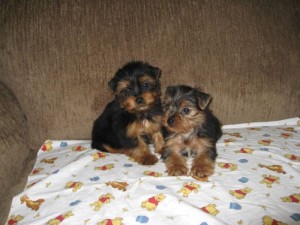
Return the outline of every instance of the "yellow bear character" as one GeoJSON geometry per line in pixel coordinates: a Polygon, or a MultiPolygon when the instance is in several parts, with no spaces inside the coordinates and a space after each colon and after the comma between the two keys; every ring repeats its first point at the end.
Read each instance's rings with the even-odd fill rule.
{"type": "Polygon", "coordinates": [[[288,225],[280,221],[275,220],[268,216],[264,216],[262,219],[263,221],[263,225],[288,225]]]}
{"type": "Polygon", "coordinates": [[[300,193],[295,193],[289,196],[281,197],[281,199],[283,202],[287,202],[300,203],[300,193]]]}
{"type": "Polygon", "coordinates": [[[268,146],[272,143],[270,142],[274,142],[270,139],[263,139],[265,140],[260,140],[258,143],[265,146],[268,146]]]}
{"type": "Polygon", "coordinates": [[[142,208],[146,208],[148,211],[152,211],[156,209],[159,203],[163,201],[166,198],[165,195],[161,194],[157,194],[159,195],[156,195],[142,202],[141,205],[142,208]]]}
{"type": "Polygon", "coordinates": [[[242,148],[239,150],[235,151],[235,153],[239,153],[252,154],[254,150],[250,148],[242,148]]]}
{"type": "Polygon", "coordinates": [[[185,182],[183,185],[183,187],[176,193],[182,193],[183,195],[183,197],[188,197],[188,196],[191,192],[198,193],[198,191],[201,186],[193,182],[187,183],[189,182],[185,182]]]}
{"type": "MultiPolygon", "coordinates": [[[[285,131],[297,133],[297,132],[294,127],[288,127],[284,128],[280,128],[285,131]]],[[[278,129],[280,129],[279,127],[278,129]]]]}
{"type": "Polygon", "coordinates": [[[106,170],[110,170],[114,168],[114,165],[112,164],[108,164],[98,167],[94,167],[94,170],[101,170],[105,171],[106,170]]]}
{"type": "Polygon", "coordinates": [[[292,154],[285,154],[284,157],[293,161],[300,162],[300,156],[299,156],[292,154]]]}
{"type": "Polygon", "coordinates": [[[101,158],[105,158],[107,155],[104,153],[99,151],[93,154],[90,155],[93,157],[93,161],[95,161],[101,158]]]}
{"type": "Polygon", "coordinates": [[[48,141],[44,143],[41,148],[42,151],[47,152],[51,151],[53,149],[52,145],[52,141],[48,141]]]}
{"type": "Polygon", "coordinates": [[[58,225],[63,221],[68,218],[72,216],[74,216],[74,214],[70,211],[66,212],[68,213],[62,214],[58,216],[53,219],[49,220],[47,223],[47,225],[58,225]]]}
{"type": "Polygon", "coordinates": [[[119,190],[126,191],[126,186],[127,188],[128,184],[127,182],[121,182],[113,181],[111,182],[107,182],[105,183],[108,187],[109,185],[113,187],[113,188],[117,188],[119,190]]]}
{"type": "Polygon", "coordinates": [[[228,138],[230,139],[224,139],[224,143],[226,147],[227,146],[231,143],[236,141],[236,139],[232,138],[228,138]]]}
{"type": "Polygon", "coordinates": [[[96,202],[90,204],[90,206],[94,207],[94,211],[99,211],[101,207],[105,204],[106,204],[110,203],[113,198],[114,200],[114,196],[112,194],[106,193],[108,194],[101,195],[96,202]]]}
{"type": "Polygon", "coordinates": [[[230,194],[237,198],[237,199],[241,199],[245,198],[246,195],[252,191],[252,189],[251,189],[247,187],[242,189],[236,190],[230,190],[230,194]]]}
{"type": "Polygon", "coordinates": [[[225,169],[231,169],[229,170],[233,171],[237,170],[237,165],[236,164],[221,162],[219,162],[218,165],[220,168],[225,169]]]}
{"type": "Polygon", "coordinates": [[[157,172],[146,170],[145,172],[144,170],[144,175],[146,175],[156,177],[161,177],[162,175],[162,174],[157,172]]]}
{"type": "Polygon", "coordinates": [[[220,211],[218,210],[217,209],[215,204],[209,204],[201,208],[201,210],[211,215],[215,215],[214,216],[218,214],[220,211]]]}
{"type": "Polygon", "coordinates": [[[11,215],[8,219],[6,225],[17,225],[19,221],[20,221],[24,219],[24,217],[20,215],[16,215],[15,217],[15,215],[11,215]]]}
{"type": "Polygon", "coordinates": [[[83,183],[82,182],[78,182],[70,181],[71,182],[67,182],[65,186],[66,190],[68,188],[72,188],[73,193],[74,192],[77,192],[83,185],[83,183]]]}
{"type": "Polygon", "coordinates": [[[88,149],[83,146],[74,146],[73,148],[72,146],[72,151],[77,151],[78,152],[86,150],[86,149],[88,149]]]}
{"type": "Polygon", "coordinates": [[[122,222],[123,218],[117,217],[114,219],[109,219],[103,220],[100,222],[96,224],[98,225],[124,225],[122,222]]]}
{"type": "Polygon", "coordinates": [[[267,184],[265,185],[269,188],[272,188],[272,184],[276,183],[279,184],[280,184],[279,179],[280,181],[280,178],[272,175],[263,175],[263,180],[260,181],[261,184],[267,184]]]}
{"type": "Polygon", "coordinates": [[[282,135],[279,135],[283,138],[287,139],[293,137],[293,134],[289,133],[284,133],[286,132],[280,134],[282,135]]]}

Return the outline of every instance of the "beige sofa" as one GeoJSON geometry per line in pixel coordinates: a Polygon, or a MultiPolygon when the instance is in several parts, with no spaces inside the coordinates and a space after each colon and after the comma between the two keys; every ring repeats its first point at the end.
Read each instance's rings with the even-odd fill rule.
{"type": "Polygon", "coordinates": [[[1,1],[0,12],[0,127],[1,131],[0,136],[0,217],[3,223],[8,213],[12,197],[24,188],[26,178],[32,167],[37,150],[45,140],[78,139],[90,139],[91,129],[93,121],[112,97],[107,85],[108,81],[119,67],[131,60],[144,60],[162,69],[162,88],[172,84],[186,84],[200,87],[214,98],[212,109],[224,124],[259,121],[267,121],[299,116],[300,108],[300,25],[300,6],[298,1],[272,1],[266,0],[256,1],[156,0],[150,1],[144,0],[72,1],[58,1],[34,0],[22,1],[1,1]]]}

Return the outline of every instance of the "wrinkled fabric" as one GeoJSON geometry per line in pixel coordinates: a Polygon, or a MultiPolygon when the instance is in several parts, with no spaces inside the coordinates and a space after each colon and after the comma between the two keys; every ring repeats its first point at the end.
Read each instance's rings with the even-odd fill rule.
{"type": "Polygon", "coordinates": [[[39,150],[37,162],[29,178],[26,190],[14,198],[9,219],[7,224],[107,224],[131,224],[171,224],[199,225],[218,224],[297,224],[300,220],[300,118],[293,118],[285,120],[270,122],[264,122],[222,126],[224,134],[217,144],[218,154],[215,172],[207,181],[201,181],[187,176],[171,177],[166,174],[164,164],[161,160],[154,166],[141,166],[124,155],[104,153],[90,148],[90,141],[71,140],[61,141],[46,141],[39,150]]]}

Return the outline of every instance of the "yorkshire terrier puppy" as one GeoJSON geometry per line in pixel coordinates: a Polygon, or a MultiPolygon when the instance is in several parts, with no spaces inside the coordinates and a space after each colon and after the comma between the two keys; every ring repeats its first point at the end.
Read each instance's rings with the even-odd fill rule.
{"type": "Polygon", "coordinates": [[[167,133],[166,142],[162,154],[162,158],[165,162],[168,174],[172,176],[190,175],[196,178],[206,178],[214,173],[215,160],[217,156],[216,143],[222,135],[221,125],[218,119],[213,114],[209,107],[211,99],[210,95],[202,92],[197,89],[184,85],[167,87],[164,102],[165,110],[165,114],[162,120],[167,133]],[[187,164],[187,156],[192,156],[193,158],[190,173],[187,164]]]}
{"type": "Polygon", "coordinates": [[[115,95],[115,99],[108,104],[101,115],[94,122],[92,133],[92,147],[102,151],[113,153],[120,153],[125,154],[140,164],[147,165],[154,165],[159,159],[148,149],[148,144],[152,142],[156,153],[161,153],[164,143],[164,139],[161,132],[161,120],[163,113],[163,109],[161,99],[161,91],[159,79],[161,75],[160,69],[143,62],[130,62],[117,71],[113,78],[109,81],[108,85],[113,91],[115,95]]]}

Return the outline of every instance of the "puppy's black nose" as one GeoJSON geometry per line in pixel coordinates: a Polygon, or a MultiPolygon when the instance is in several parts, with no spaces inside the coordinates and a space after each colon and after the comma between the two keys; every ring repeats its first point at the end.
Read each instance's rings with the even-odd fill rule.
{"type": "Polygon", "coordinates": [[[168,125],[172,126],[171,125],[174,123],[174,118],[173,117],[169,117],[167,121],[168,125]]]}
{"type": "Polygon", "coordinates": [[[136,99],[136,103],[140,104],[144,102],[144,99],[141,97],[137,97],[136,99]]]}

